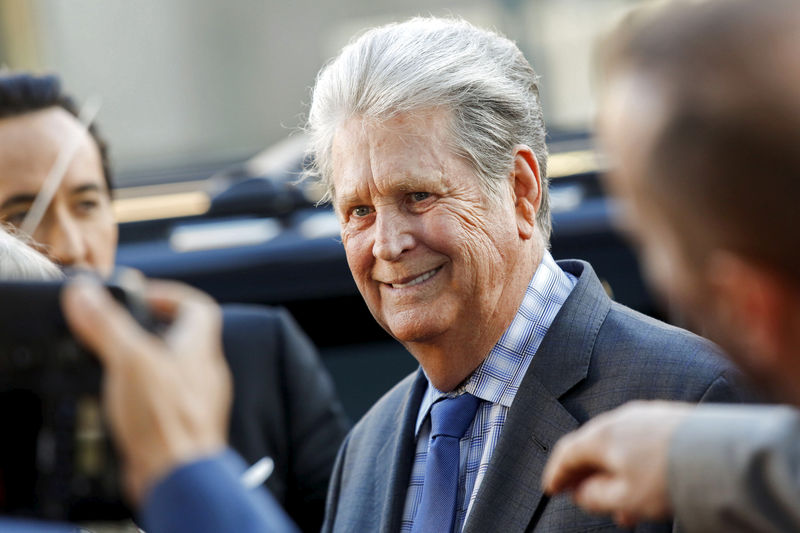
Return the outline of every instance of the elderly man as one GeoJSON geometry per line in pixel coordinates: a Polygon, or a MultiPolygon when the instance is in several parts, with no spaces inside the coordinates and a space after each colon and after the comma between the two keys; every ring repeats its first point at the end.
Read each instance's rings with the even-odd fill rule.
{"type": "MultiPolygon", "coordinates": [[[[349,426],[330,379],[310,341],[285,311],[254,306],[225,306],[223,332],[226,356],[234,377],[235,386],[230,438],[233,446],[252,464],[267,455],[275,461],[275,470],[266,484],[303,530],[318,531],[322,522],[326,492],[337,449],[349,426]]],[[[33,235],[50,257],[62,266],[96,270],[107,276],[113,269],[117,242],[117,228],[111,208],[111,171],[105,143],[93,126],[87,133],[81,128],[73,102],[61,90],[56,77],[0,74],[0,219],[15,225],[22,224],[60,152],[74,139],[78,140],[77,148],[54,195],[33,235]]]]}
{"type": "MultiPolygon", "coordinates": [[[[609,300],[588,263],[577,261],[555,262],[547,251],[550,228],[547,190],[545,133],[535,73],[513,42],[462,21],[428,18],[373,29],[349,45],[318,75],[308,122],[316,173],[323,180],[341,223],[342,240],[356,284],[377,321],[412,353],[422,367],[387,393],[353,429],[340,450],[328,498],[324,531],[555,531],[614,530],[611,521],[582,513],[566,497],[543,498],[539,478],[549,451],[559,437],[596,415],[633,398],[668,398],[692,401],[732,399],[729,370],[707,341],[638,314],[609,300]]],[[[670,524],[649,524],[640,531],[670,531],[670,524]]]]}
{"type": "MultiPolygon", "coordinates": [[[[796,67],[800,46],[800,7],[791,0],[719,1],[673,6],[653,14],[641,13],[616,33],[606,54],[602,126],[603,140],[616,165],[607,179],[612,191],[626,204],[629,223],[653,283],[724,345],[741,366],[777,400],[800,406],[800,244],[798,206],[800,199],[800,70],[796,67]]],[[[573,488],[576,501],[589,510],[614,514],[619,522],[629,524],[672,514],[688,531],[800,531],[800,413],[791,407],[692,407],[682,404],[657,403],[628,406],[597,419],[559,444],[548,467],[545,483],[551,493],[573,488]]]]}

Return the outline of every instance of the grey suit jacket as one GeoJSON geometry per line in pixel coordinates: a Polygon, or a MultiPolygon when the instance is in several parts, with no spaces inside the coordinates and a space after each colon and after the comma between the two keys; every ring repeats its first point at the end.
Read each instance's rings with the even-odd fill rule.
{"type": "MultiPolygon", "coordinates": [[[[739,399],[731,384],[736,375],[710,342],[611,302],[588,263],[568,260],[558,265],[579,278],[535,355],[511,407],[501,435],[471,511],[464,526],[465,532],[580,531],[613,531],[617,529],[607,518],[590,516],[578,509],[567,496],[548,498],[540,490],[540,476],[550,451],[557,439],[597,414],[633,399],[666,399],[694,401],[739,399]]],[[[328,495],[324,531],[394,532],[399,530],[415,448],[414,425],[427,380],[419,370],[391,389],[353,428],[339,451],[328,495]]],[[[670,531],[671,524],[640,525],[639,531],[670,531]]]]}
{"type": "Polygon", "coordinates": [[[678,427],[672,441],[669,464],[669,488],[676,519],[687,532],[800,532],[800,411],[784,406],[702,406],[678,427]]]}

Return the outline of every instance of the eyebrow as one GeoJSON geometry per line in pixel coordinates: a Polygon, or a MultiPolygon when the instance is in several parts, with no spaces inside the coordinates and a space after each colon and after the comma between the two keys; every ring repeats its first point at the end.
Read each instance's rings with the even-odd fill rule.
{"type": "Polygon", "coordinates": [[[35,199],[36,194],[30,194],[24,193],[15,195],[7,199],[0,205],[0,209],[7,209],[16,205],[17,204],[28,204],[32,203],[35,199]]]}
{"type": "MultiPolygon", "coordinates": [[[[444,174],[420,175],[410,173],[406,173],[397,183],[393,184],[394,189],[401,194],[406,194],[421,191],[432,191],[447,185],[444,179],[444,174]]],[[[357,190],[340,193],[335,192],[333,199],[334,204],[352,205],[365,203],[357,190]]]]}
{"type": "Polygon", "coordinates": [[[79,194],[87,192],[105,192],[101,187],[96,184],[85,184],[74,188],[70,192],[71,195],[79,194]]]}
{"type": "Polygon", "coordinates": [[[363,202],[358,194],[347,193],[343,194],[338,194],[334,193],[332,200],[332,205],[350,206],[350,205],[363,203],[363,202]]]}
{"type": "MultiPolygon", "coordinates": [[[[22,193],[10,197],[0,204],[0,209],[7,209],[19,204],[30,204],[36,199],[36,194],[22,193]]],[[[84,184],[74,188],[68,193],[71,195],[75,195],[90,192],[103,192],[100,186],[93,184],[84,184]]]]}

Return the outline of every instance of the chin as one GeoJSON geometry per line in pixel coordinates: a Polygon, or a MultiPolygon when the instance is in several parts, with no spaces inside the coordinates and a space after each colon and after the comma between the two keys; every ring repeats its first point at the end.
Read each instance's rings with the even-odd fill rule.
{"type": "Polygon", "coordinates": [[[442,333],[429,327],[423,328],[408,328],[404,327],[396,328],[385,328],[395,339],[404,344],[417,344],[430,342],[442,333]]]}
{"type": "Polygon", "coordinates": [[[446,328],[440,324],[436,324],[432,317],[423,317],[403,320],[401,316],[394,316],[392,320],[387,323],[382,323],[383,328],[402,344],[411,343],[423,343],[431,341],[446,331],[446,328]]]}

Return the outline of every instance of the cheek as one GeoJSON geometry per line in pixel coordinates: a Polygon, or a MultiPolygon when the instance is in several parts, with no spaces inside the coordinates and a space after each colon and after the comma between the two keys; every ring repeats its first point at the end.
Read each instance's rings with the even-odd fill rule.
{"type": "Polygon", "coordinates": [[[514,242],[517,233],[513,218],[507,225],[500,222],[489,222],[499,220],[490,213],[484,213],[482,217],[466,215],[460,213],[439,217],[436,222],[428,225],[426,242],[428,246],[449,256],[453,263],[461,282],[473,286],[477,284],[485,288],[491,285],[502,284],[507,272],[501,270],[505,266],[512,266],[516,261],[514,242]]]}
{"type": "Polygon", "coordinates": [[[681,255],[675,250],[663,245],[650,245],[644,255],[644,266],[648,280],[664,300],[676,304],[684,312],[689,312],[701,303],[702,297],[688,264],[684,262],[681,255]]]}
{"type": "Polygon", "coordinates": [[[647,279],[652,286],[664,296],[669,296],[675,292],[674,275],[669,254],[665,253],[663,247],[649,243],[642,251],[643,261],[643,265],[647,279]]]}
{"type": "Polygon", "coordinates": [[[109,240],[111,244],[110,249],[112,256],[115,256],[118,243],[118,226],[114,223],[113,223],[109,240]]]}
{"type": "Polygon", "coordinates": [[[342,241],[345,251],[348,265],[357,284],[362,288],[361,284],[369,278],[371,274],[371,266],[373,261],[372,248],[369,237],[364,233],[350,235],[342,234],[342,241]]]}
{"type": "Polygon", "coordinates": [[[467,254],[479,261],[485,262],[485,266],[499,266],[500,262],[511,259],[508,255],[512,249],[518,234],[515,219],[506,213],[493,213],[487,212],[478,217],[471,219],[465,219],[461,229],[461,245],[466,248],[467,254]]]}
{"type": "Polygon", "coordinates": [[[89,261],[102,275],[107,276],[111,274],[115,265],[115,260],[118,241],[118,229],[116,224],[112,220],[110,223],[100,224],[96,221],[92,227],[83,229],[87,239],[87,248],[90,255],[89,261]]]}
{"type": "Polygon", "coordinates": [[[417,234],[424,235],[425,243],[435,243],[444,248],[469,248],[471,244],[478,244],[488,241],[486,228],[487,220],[491,220],[491,214],[478,206],[466,205],[462,201],[455,205],[443,205],[433,210],[420,219],[420,224],[416,229],[417,234]]]}
{"type": "Polygon", "coordinates": [[[118,240],[118,228],[110,213],[105,216],[98,217],[90,223],[90,227],[85,230],[87,235],[93,235],[94,245],[97,251],[106,256],[115,254],[118,240]]]}

